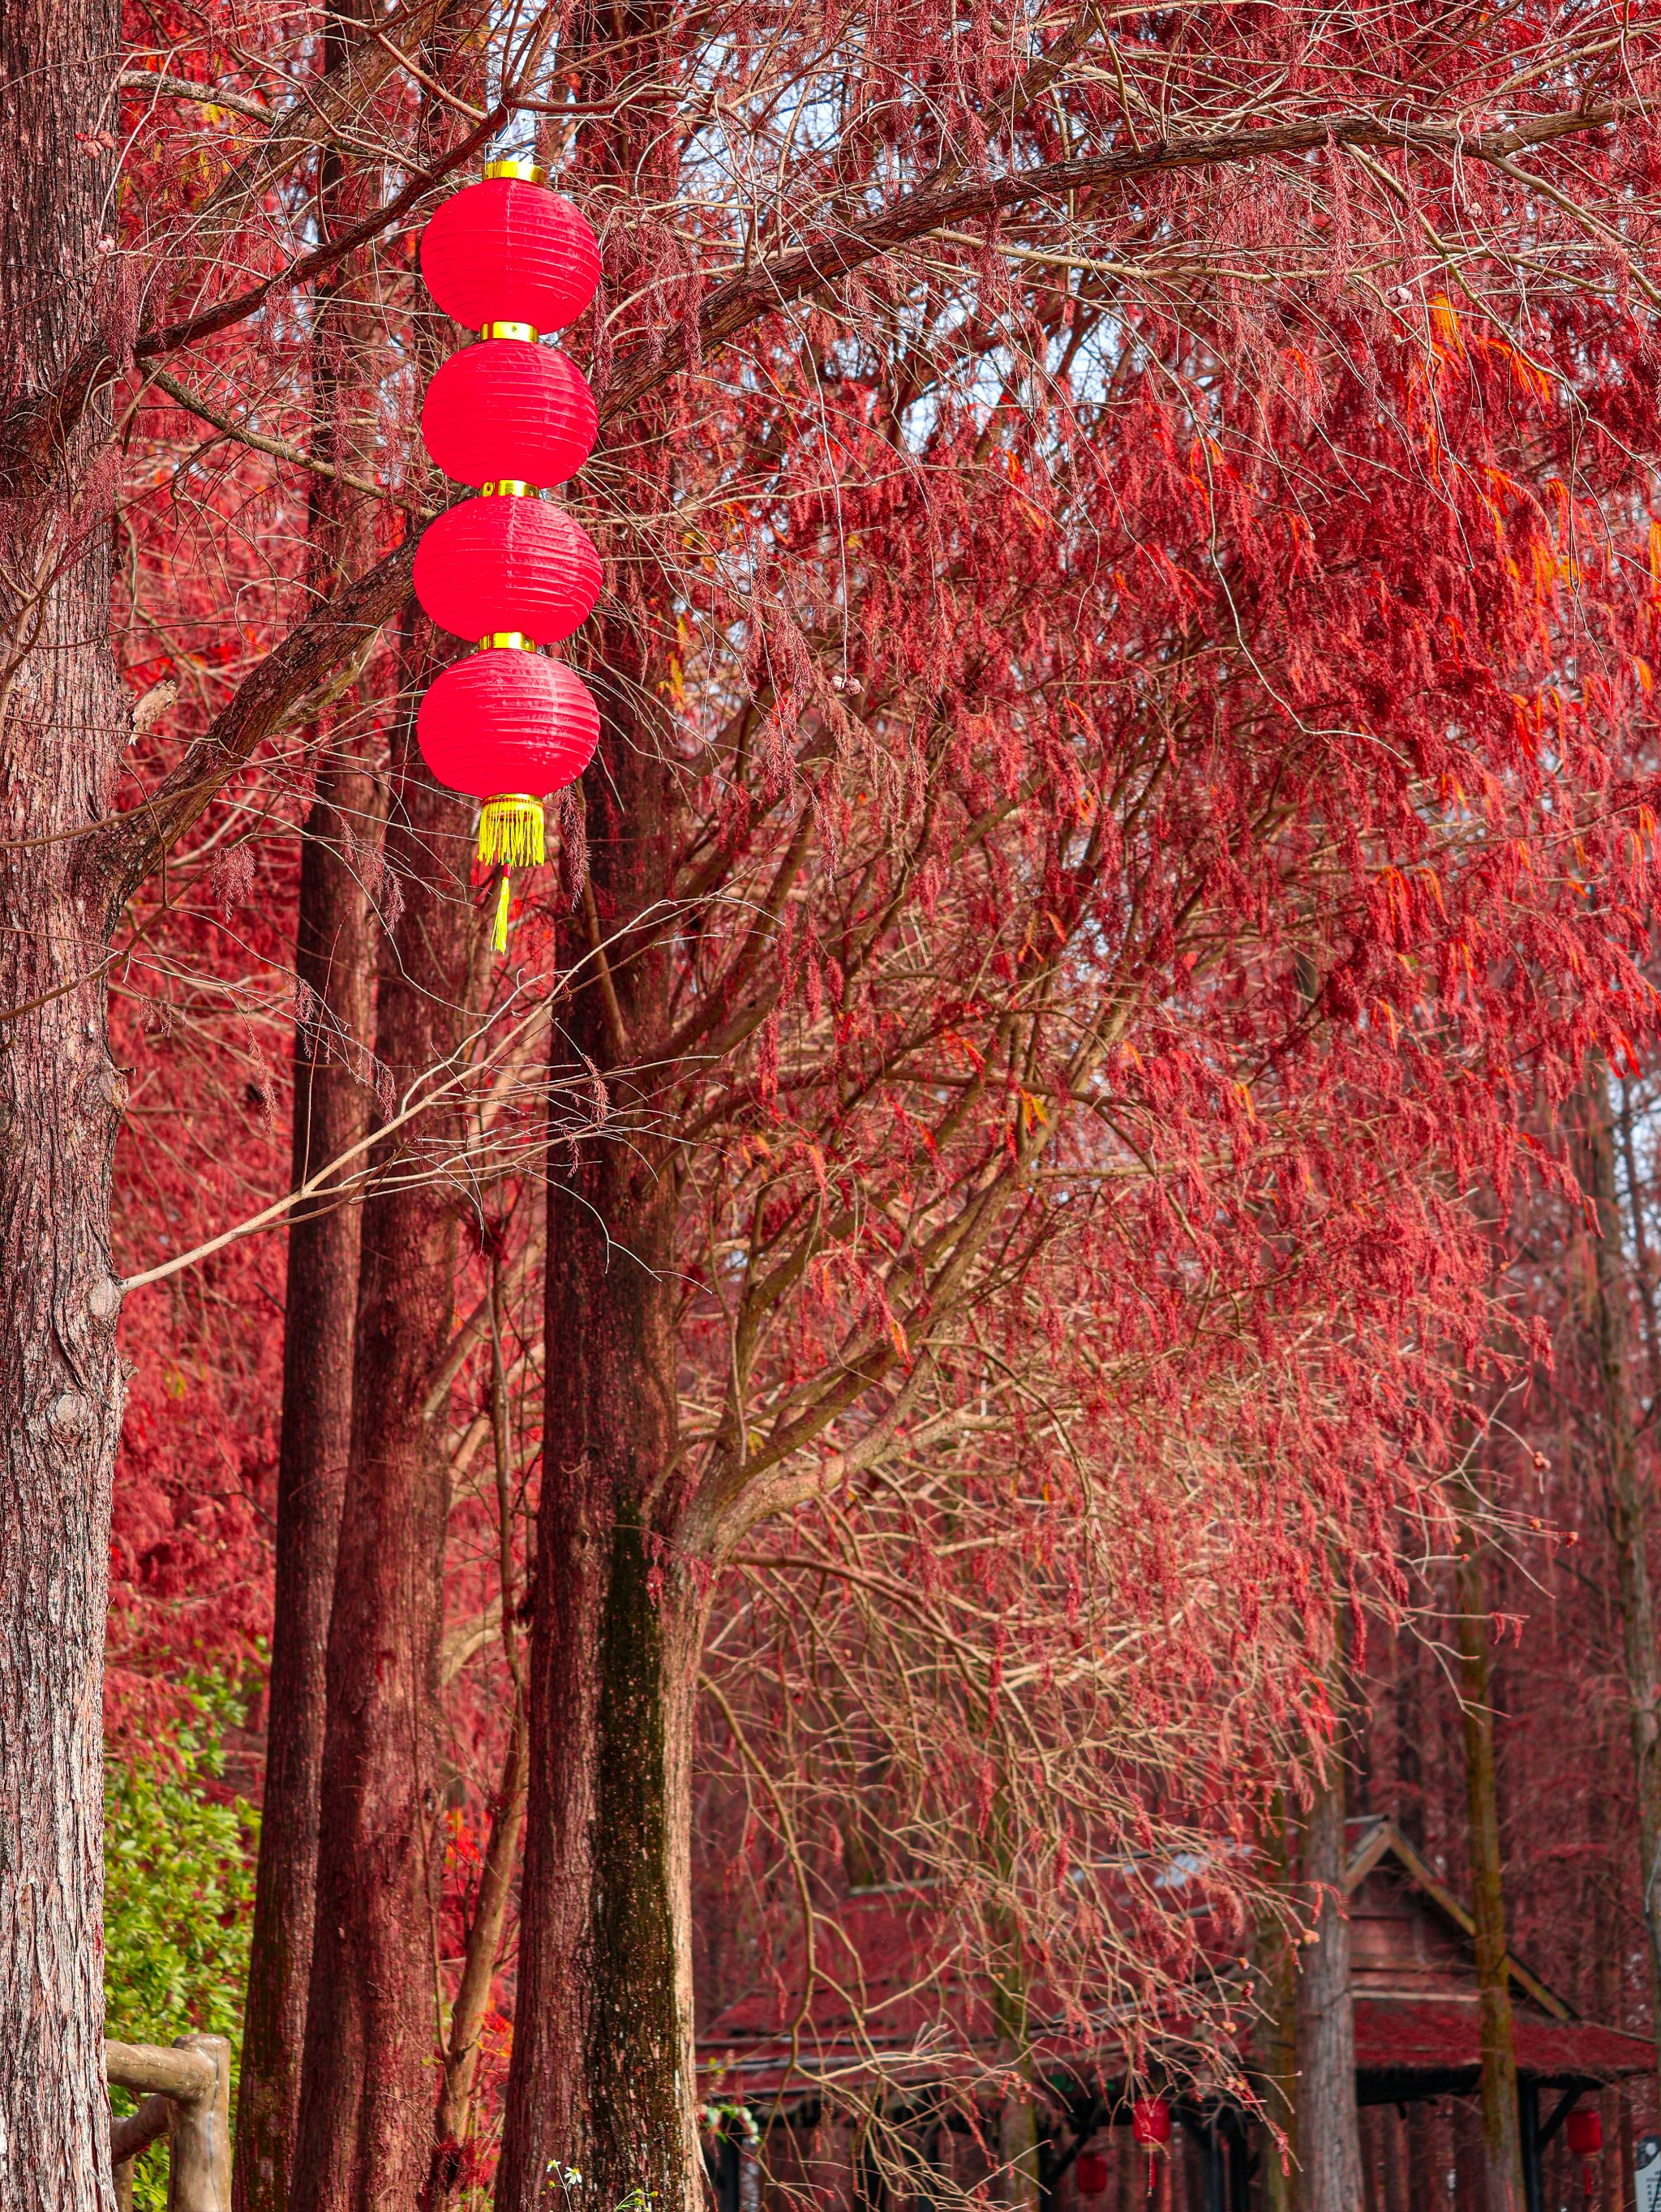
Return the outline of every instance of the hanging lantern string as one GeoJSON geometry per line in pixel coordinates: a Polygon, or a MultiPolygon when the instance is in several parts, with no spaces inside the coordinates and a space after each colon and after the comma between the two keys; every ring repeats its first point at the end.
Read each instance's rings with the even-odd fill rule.
{"type": "Polygon", "coordinates": [[[541,335],[567,328],[591,301],[601,270],[598,240],[579,209],[546,187],[535,163],[508,156],[487,164],[484,180],[447,200],[424,228],[420,251],[421,269],[435,305],[480,338],[439,367],[423,397],[422,428],[430,459],[447,475],[480,492],[429,524],[415,557],[414,584],[421,605],[439,627],[478,641],[477,652],[449,665],[425,693],[417,722],[423,756],[441,784],[478,799],[477,847],[479,866],[496,871],[492,947],[505,951],[514,869],[545,865],[545,793],[563,787],[583,772],[599,742],[599,708],[580,678],[538,647],[559,644],[591,613],[601,585],[600,560],[585,532],[539,495],[567,481],[589,455],[598,425],[588,384],[565,355],[540,346],[541,335]]]}
{"type": "Polygon", "coordinates": [[[505,868],[501,876],[491,932],[491,948],[496,952],[505,953],[507,947],[510,905],[511,878],[505,868]]]}

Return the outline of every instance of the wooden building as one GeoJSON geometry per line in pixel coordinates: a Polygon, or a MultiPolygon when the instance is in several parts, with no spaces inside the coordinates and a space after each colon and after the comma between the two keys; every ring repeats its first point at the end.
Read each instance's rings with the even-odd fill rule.
{"type": "MultiPolygon", "coordinates": [[[[780,2212],[808,2201],[830,2212],[939,2212],[969,2196],[1006,2202],[996,2112],[952,2104],[941,2095],[940,2049],[991,2051],[987,1995],[948,1973],[923,1972],[919,1947],[940,1900],[895,1889],[854,1893],[837,1920],[837,1942],[809,1992],[800,1964],[710,2022],[698,2041],[705,2094],[765,2122],[764,2141],[751,2148],[735,2125],[711,2149],[721,2212],[780,2212]],[[855,2117],[861,2106],[885,2117],[875,2129],[855,2117]]],[[[1373,1816],[1350,1823],[1344,1885],[1349,1901],[1356,2079],[1370,2212],[1480,2212],[1478,2003],[1471,1917],[1390,1820],[1373,1816]]],[[[1148,2155],[1131,2144],[1127,2089],[1104,2067],[1058,2066],[1043,2082],[1039,2173],[1040,2212],[1255,2212],[1262,2204],[1265,2160],[1279,2156],[1267,2130],[1235,2100],[1202,2087],[1207,2069],[1174,2061],[1162,2090],[1175,2122],[1170,2150],[1148,2155]]],[[[1561,2212],[1581,2201],[1585,2180],[1563,2142],[1563,2123],[1578,2100],[1604,2094],[1604,2149],[1597,2212],[1625,2212],[1631,2202],[1632,2135],[1628,2106],[1607,2093],[1624,2079],[1654,2080],[1655,2052],[1646,2041],[1582,2019],[1540,1976],[1513,1959],[1512,1979],[1528,2212],[1561,2212]]]]}

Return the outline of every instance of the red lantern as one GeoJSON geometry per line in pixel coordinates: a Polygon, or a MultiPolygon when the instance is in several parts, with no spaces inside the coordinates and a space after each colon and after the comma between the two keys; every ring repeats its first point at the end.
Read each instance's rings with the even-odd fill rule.
{"type": "Polygon", "coordinates": [[[1568,2112],[1566,2126],[1567,2142],[1571,2152],[1584,2158],[1600,2154],[1603,2147],[1602,2113],[1595,2107],[1576,2107],[1568,2112]]]}
{"type": "Polygon", "coordinates": [[[1098,2153],[1087,2152],[1080,2154],[1075,2162],[1075,2172],[1078,2189],[1080,2194],[1086,2197],[1100,2196],[1106,2188],[1109,2173],[1106,2158],[1098,2153]]]}
{"type": "Polygon", "coordinates": [[[468,186],[444,203],[426,226],[420,249],[421,268],[429,293],[441,310],[475,332],[490,323],[521,323],[538,333],[560,330],[577,318],[593,298],[601,269],[594,231],[571,202],[534,180],[536,171],[529,163],[505,162],[487,167],[484,181],[468,186]]]}
{"type": "Polygon", "coordinates": [[[1171,2140],[1172,2118],[1170,2106],[1163,2097],[1155,2096],[1136,2100],[1132,2107],[1132,2131],[1134,2142],[1139,2147],[1149,2149],[1168,2147],[1171,2140]]]}
{"type": "Polygon", "coordinates": [[[598,742],[599,714],[581,679],[561,664],[505,637],[447,668],[423,696],[417,717],[417,739],[427,763],[441,783],[482,799],[478,848],[480,862],[503,866],[493,935],[494,948],[505,951],[510,868],[543,864],[545,855],[543,796],[573,781],[588,764],[598,742]]]}
{"type": "Polygon", "coordinates": [[[597,410],[586,382],[564,354],[518,339],[490,337],[454,354],[441,365],[428,386],[421,423],[429,454],[438,468],[461,483],[479,485],[514,479],[549,489],[564,482],[583,465],[593,447],[597,431],[597,410]]]}
{"type": "Polygon", "coordinates": [[[417,598],[438,627],[477,641],[490,633],[518,630],[539,643],[557,643],[570,635],[593,611],[602,584],[599,556],[587,533],[559,508],[532,496],[500,495],[466,500],[438,517],[425,531],[415,556],[413,579],[417,598]]]}
{"type": "MultiPolygon", "coordinates": [[[[592,695],[574,672],[545,655],[504,643],[459,659],[441,673],[423,698],[417,718],[418,743],[429,766],[441,784],[488,802],[504,793],[536,799],[573,781],[585,769],[599,742],[599,713],[592,695]]],[[[526,864],[498,850],[480,850],[482,860],[506,857],[510,866],[526,864]]]]}

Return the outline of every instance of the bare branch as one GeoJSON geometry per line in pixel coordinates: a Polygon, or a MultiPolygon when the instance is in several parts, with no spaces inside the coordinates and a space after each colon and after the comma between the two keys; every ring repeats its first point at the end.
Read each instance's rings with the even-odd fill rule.
{"type": "MultiPolygon", "coordinates": [[[[807,245],[734,276],[711,291],[698,318],[701,352],[729,341],[765,314],[841,283],[868,263],[958,223],[984,218],[1026,204],[1183,170],[1220,167],[1276,155],[1306,154],[1329,145],[1369,147],[1445,161],[1474,161],[1497,167],[1520,150],[1594,132],[1652,112],[1653,102],[1632,100],[1545,116],[1506,130],[1469,134],[1447,125],[1407,125],[1375,115],[1342,116],[1251,131],[1157,142],[1135,150],[1063,160],[986,181],[934,179],[877,214],[822,232],[807,245]]],[[[612,420],[688,362],[684,337],[677,334],[653,357],[642,353],[626,359],[600,403],[601,420],[612,420]]]]}

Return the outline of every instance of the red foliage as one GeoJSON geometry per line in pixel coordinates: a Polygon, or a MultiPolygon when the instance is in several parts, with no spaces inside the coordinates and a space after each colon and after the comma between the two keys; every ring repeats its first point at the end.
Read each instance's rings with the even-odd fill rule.
{"type": "MultiPolygon", "coordinates": [[[[946,1876],[961,1904],[958,1938],[1037,1961],[1080,2023],[1084,1964],[1110,1950],[1109,1904],[1086,1871],[1158,1838],[1213,1853],[1202,1871],[1243,1926],[1260,1808],[1329,1750],[1335,1720],[1322,1686],[1341,1614],[1407,1605],[1415,1559],[1445,1543],[1454,1422],[1482,1387],[1520,1377],[1533,1346],[1496,1291],[1490,1212],[1560,1203],[1550,1132],[1590,1056],[1648,1063],[1657,994],[1645,974],[1658,798],[1651,672],[1661,654],[1654,380],[1637,300],[1657,185],[1654,134],[1635,126],[1526,157],[1559,182],[1532,197],[1480,148],[1453,164],[1337,125],[1372,112],[1377,87],[1423,105],[1427,135],[1500,113],[1519,127],[1556,112],[1555,21],[1518,9],[1456,35],[1404,8],[1150,17],[1029,104],[1031,55],[931,6],[860,17],[862,60],[822,142],[759,137],[755,221],[673,164],[656,108],[638,172],[618,154],[624,125],[578,142],[570,187],[603,224],[606,290],[570,343],[618,403],[601,469],[574,499],[606,561],[608,605],[640,665],[598,673],[637,695],[664,804],[650,819],[592,830],[660,842],[663,881],[648,921],[584,879],[580,816],[538,880],[481,1022],[474,1094],[502,1122],[452,1176],[468,1220],[468,1301],[504,1282],[504,1458],[490,1480],[490,1347],[482,1323],[456,1375],[452,1605],[458,1814],[442,1921],[447,1957],[461,1939],[509,1703],[499,1616],[523,1590],[538,1424],[537,1011],[608,943],[668,963],[664,1033],[640,1045],[646,1102],[621,1138],[597,1071],[582,1109],[674,1181],[680,1456],[654,1492],[656,1572],[715,1589],[705,1741],[710,1889],[748,1858],[776,1917],[830,1912],[859,1867],[946,1876]],[[980,180],[1150,137],[1255,136],[1262,154],[1142,176],[1076,178],[1043,205],[977,200],[980,180]],[[836,222],[842,251],[768,264],[768,313],[721,325],[698,319],[748,255],[836,222]],[[966,195],[931,228],[864,259],[862,216],[929,180],[966,195]]],[[[113,978],[124,1054],[136,1075],[121,1163],[123,1263],[131,1273],[256,1215],[280,1193],[294,874],[292,836],[313,766],[293,750],[296,714],[136,903],[113,978]]],[[[305,319],[283,293],[190,349],[184,383],[204,418],[130,370],[121,402],[124,653],[134,690],[181,685],[173,716],[141,740],[125,806],[302,614],[305,319]],[[265,447],[210,431],[214,413],[256,428],[265,447]]],[[[280,1238],[234,1244],[134,1297],[125,1326],[137,1363],[117,1514],[112,1679],[117,1726],[149,1726],[183,1665],[243,1668],[263,1627],[280,1314],[280,1238]]],[[[241,126],[127,94],[123,237],[154,321],[202,305],[203,263],[165,250],[207,219],[221,137],[241,126]]],[[[1607,1741],[1607,1634],[1561,1546],[1530,1560],[1552,1594],[1548,1655],[1530,1678],[1526,1718],[1560,1785],[1541,1853],[1590,1865],[1588,1735],[1607,1741]]],[[[386,239],[373,292],[385,329],[381,544],[399,539],[415,398],[401,345],[417,297],[407,228],[386,239]]],[[[255,160],[226,294],[272,277],[303,243],[303,194],[255,160]]],[[[739,86],[769,52],[806,82],[854,12],[732,24],[739,86]]],[[[1144,1899],[1110,1971],[1142,2000],[1192,1959],[1180,1911],[1144,1899]]],[[[171,73],[258,88],[228,30],[222,46],[158,22],[171,73]]],[[[411,88],[390,69],[364,103],[362,125],[406,140],[411,88]]],[[[396,705],[385,659],[338,735],[373,738],[396,705]]],[[[654,63],[678,113],[705,112],[697,51],[654,63]]],[[[1548,1327],[1573,1303],[1565,1253],[1528,1291],[1548,1327]]],[[[568,471],[499,452],[459,473],[553,480],[568,471]]],[[[744,1957],[705,1974],[730,1990],[780,1939],[758,1920],[744,1957]]],[[[457,356],[452,386],[526,350],[508,341],[457,356]]],[[[1536,1887],[1521,1891],[1524,1931],[1562,1938],[1536,1887]]],[[[1587,1518],[1584,1493],[1533,1500],[1552,1522],[1587,1518]]],[[[1646,33],[1626,25],[1627,67],[1652,71],[1646,33]]]]}

